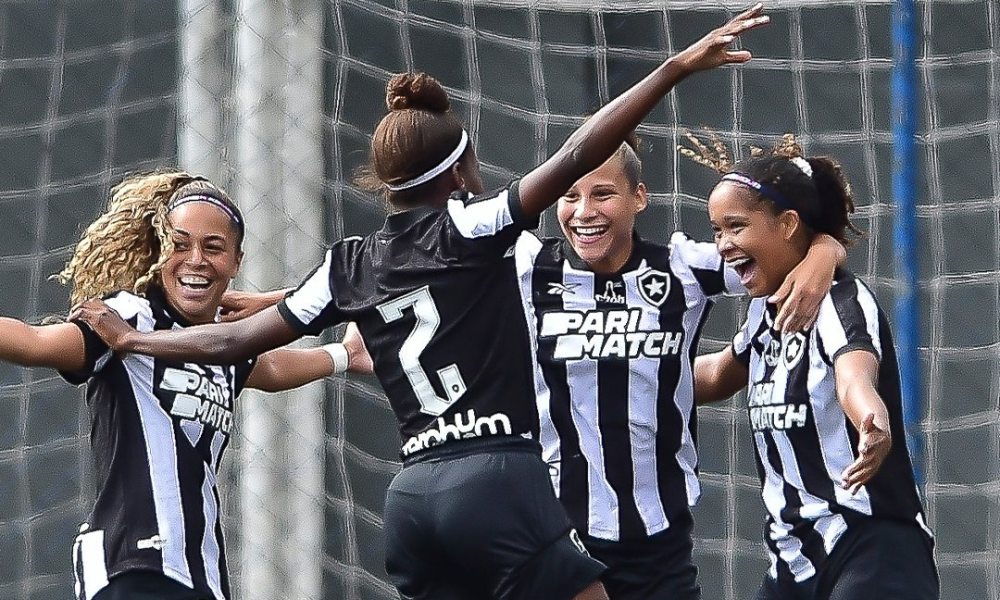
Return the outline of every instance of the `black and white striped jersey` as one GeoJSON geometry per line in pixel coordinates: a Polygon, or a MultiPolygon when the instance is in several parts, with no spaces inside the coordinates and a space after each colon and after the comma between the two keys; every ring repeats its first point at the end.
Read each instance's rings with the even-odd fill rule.
{"type": "MultiPolygon", "coordinates": [[[[219,514],[220,502],[216,486],[218,465],[232,432],[234,399],[240,393],[256,361],[250,360],[226,367],[165,361],[138,354],[115,355],[85,324],[77,323],[85,336],[86,366],[82,371],[60,373],[72,384],[86,383],[97,486],[96,503],[73,546],[77,600],[91,600],[115,575],[134,570],[157,571],[209,597],[221,600],[229,599],[229,583],[219,514]]],[[[106,299],[107,304],[140,332],[184,327],[187,323],[168,306],[160,288],[151,288],[144,298],[124,291],[106,299]]]]}
{"type": "Polygon", "coordinates": [[[926,528],[904,436],[898,367],[888,322],[868,287],[848,271],[838,270],[831,290],[822,303],[816,324],[809,332],[781,335],[772,328],[775,311],[762,297],[751,301],[747,319],[733,341],[733,353],[749,367],[748,412],[757,450],[756,458],[767,515],[766,542],[771,552],[771,577],[803,581],[814,574],[846,530],[869,517],[908,521],[926,528]],[[891,452],[874,478],[854,496],[840,485],[841,474],[855,459],[859,435],[845,414],[836,395],[833,363],[842,353],[857,350],[870,352],[879,358],[878,391],[888,410],[893,443],[891,452]]]}
{"type": "Polygon", "coordinates": [[[697,478],[696,417],[693,395],[693,362],[700,333],[715,297],[725,292],[743,293],[737,276],[724,265],[714,244],[697,243],[676,232],[667,246],[636,238],[632,256],[619,272],[609,276],[592,272],[565,240],[521,235],[515,253],[523,306],[537,363],[535,382],[544,459],[549,463],[555,488],[576,527],[592,536],[610,540],[640,539],[669,528],[671,520],[688,511],[701,494],[697,478]]]}
{"type": "Polygon", "coordinates": [[[389,215],[382,229],[363,238],[350,238],[334,244],[319,267],[278,305],[281,313],[294,328],[312,335],[340,322],[355,320],[370,352],[376,373],[397,419],[404,457],[458,439],[497,435],[523,435],[533,437],[537,427],[527,333],[521,313],[511,249],[521,231],[536,225],[522,213],[516,182],[510,187],[474,198],[452,197],[444,208],[423,207],[389,215]]]}

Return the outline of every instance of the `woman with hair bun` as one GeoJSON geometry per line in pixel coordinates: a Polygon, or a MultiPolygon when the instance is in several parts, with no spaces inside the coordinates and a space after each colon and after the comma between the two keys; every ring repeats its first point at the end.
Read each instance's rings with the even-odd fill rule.
{"type": "MultiPolygon", "coordinates": [[[[10,318],[0,318],[0,360],[26,366],[55,368],[70,384],[86,383],[97,488],[94,507],[73,546],[76,598],[83,600],[227,600],[230,596],[216,479],[218,466],[230,438],[236,396],[246,387],[272,391],[288,390],[347,368],[348,349],[339,344],[308,350],[281,349],[238,361],[201,363],[155,359],[130,353],[115,353],[82,321],[35,326],[10,318]]],[[[204,179],[177,170],[131,176],[114,188],[106,211],[87,228],[59,279],[72,285],[72,302],[105,297],[106,307],[140,331],[179,329],[216,320],[222,296],[242,261],[243,215],[224,190],[204,179]]]]}
{"type": "Polygon", "coordinates": [[[233,362],[348,320],[355,320],[370,350],[376,374],[398,419],[404,467],[391,483],[385,505],[386,566],[390,579],[405,599],[471,598],[600,600],[608,597],[598,578],[605,567],[587,555],[551,487],[547,468],[540,455],[532,355],[509,251],[521,233],[536,226],[538,216],[581,177],[604,163],[667,92],[689,74],[727,64],[747,62],[750,53],[728,49],[737,35],[769,21],[758,4],[668,60],[582,125],[554,155],[520,179],[497,191],[484,194],[477,160],[465,128],[450,112],[447,95],[437,81],[423,73],[400,73],[389,82],[386,99],[389,111],[374,131],[367,177],[372,189],[383,190],[391,210],[382,229],[363,238],[349,238],[334,244],[320,267],[277,305],[240,321],[174,332],[138,333],[95,301],[80,307],[74,315],[92,325],[114,349],[180,359],[233,362]]]}
{"type": "Polygon", "coordinates": [[[756,597],[760,600],[915,600],[938,599],[938,578],[933,556],[933,539],[925,521],[904,436],[899,375],[889,324],[869,286],[847,270],[838,269],[813,327],[799,333],[780,333],[774,326],[775,311],[765,300],[802,259],[813,237],[826,233],[848,246],[859,232],[848,220],[855,207],[850,187],[838,162],[828,157],[805,157],[792,135],[786,135],[770,155],[760,153],[732,167],[703,153],[695,159],[725,173],[708,200],[708,211],[720,255],[738,272],[752,299],[746,320],[728,348],[696,359],[695,387],[698,404],[725,399],[749,384],[747,409],[757,451],[756,456],[766,514],[765,539],[772,563],[756,597]]]}

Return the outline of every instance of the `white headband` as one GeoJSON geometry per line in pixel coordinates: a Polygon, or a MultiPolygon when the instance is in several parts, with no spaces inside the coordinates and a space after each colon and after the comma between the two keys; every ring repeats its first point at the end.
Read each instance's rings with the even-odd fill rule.
{"type": "Polygon", "coordinates": [[[811,178],[813,174],[812,168],[808,161],[801,157],[794,157],[789,159],[792,163],[796,165],[804,174],[811,178]]]}
{"type": "Polygon", "coordinates": [[[430,170],[415,178],[399,184],[385,184],[387,189],[394,192],[412,188],[427,182],[436,177],[448,169],[459,159],[466,149],[468,142],[468,134],[463,129],[461,138],[456,148],[439,164],[430,170]]]}

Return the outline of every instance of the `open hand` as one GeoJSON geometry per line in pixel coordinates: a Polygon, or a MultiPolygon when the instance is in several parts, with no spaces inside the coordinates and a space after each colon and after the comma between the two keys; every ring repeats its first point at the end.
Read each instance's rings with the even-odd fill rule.
{"type": "Polygon", "coordinates": [[[135,333],[135,329],[122,319],[120,315],[103,301],[98,299],[92,299],[76,305],[71,311],[69,317],[70,321],[79,321],[88,325],[108,346],[112,350],[116,352],[128,352],[127,343],[129,336],[135,333]]]}
{"type": "Polygon", "coordinates": [[[842,473],[842,487],[849,490],[851,494],[856,494],[864,484],[871,480],[887,457],[892,445],[891,435],[887,428],[884,430],[875,425],[874,421],[875,417],[874,413],[869,413],[862,423],[859,429],[860,437],[858,447],[858,458],[842,473]]]}
{"type": "Polygon", "coordinates": [[[740,34],[768,23],[771,17],[763,14],[763,4],[759,3],[750,9],[738,15],[724,25],[712,31],[702,38],[676,55],[673,60],[688,72],[692,72],[711,69],[725,64],[744,63],[753,58],[748,50],[731,50],[730,45],[740,34]]]}

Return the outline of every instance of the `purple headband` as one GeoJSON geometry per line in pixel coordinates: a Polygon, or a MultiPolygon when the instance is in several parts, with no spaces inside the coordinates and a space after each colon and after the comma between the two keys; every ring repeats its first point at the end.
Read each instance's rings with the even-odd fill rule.
{"type": "Polygon", "coordinates": [[[175,200],[168,205],[167,210],[168,214],[177,208],[185,204],[193,202],[201,202],[211,204],[217,207],[227,214],[232,221],[238,225],[242,231],[242,223],[238,215],[228,206],[217,198],[203,194],[193,194],[195,195],[186,196],[175,200]]]}
{"type": "Polygon", "coordinates": [[[798,210],[795,206],[790,203],[782,194],[772,187],[761,183],[744,174],[737,172],[731,172],[724,175],[721,179],[724,181],[733,181],[754,189],[773,202],[780,208],[787,210],[798,210]]]}
{"type": "Polygon", "coordinates": [[[194,194],[176,199],[167,205],[167,214],[179,207],[185,204],[193,202],[201,202],[210,204],[220,209],[235,223],[239,233],[239,238],[241,241],[245,234],[244,225],[239,216],[236,212],[223,202],[217,198],[206,194],[194,194]]]}

